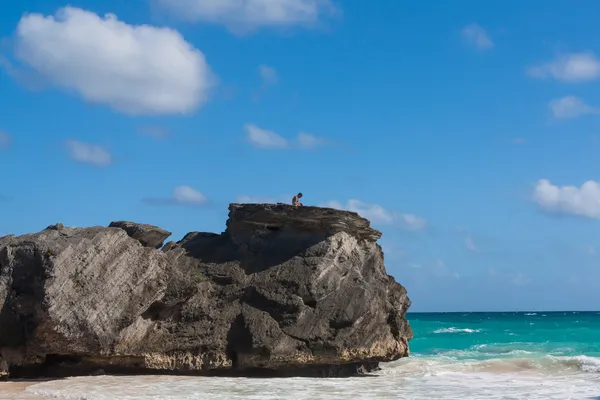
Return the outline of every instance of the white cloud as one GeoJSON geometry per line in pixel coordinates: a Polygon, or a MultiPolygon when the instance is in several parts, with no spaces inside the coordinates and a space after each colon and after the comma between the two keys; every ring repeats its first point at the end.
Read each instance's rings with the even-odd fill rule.
{"type": "Polygon", "coordinates": [[[292,142],[275,132],[261,128],[253,124],[246,124],[245,127],[247,140],[255,147],[265,149],[282,149],[289,148],[293,146],[303,149],[312,149],[326,142],[325,140],[308,133],[301,132],[297,135],[296,140],[292,142]]]}
{"type": "Polygon", "coordinates": [[[204,206],[208,201],[208,197],[192,187],[186,185],[182,185],[176,187],[173,191],[171,196],[167,198],[147,198],[142,201],[152,205],[180,205],[193,207],[204,206]]]}
{"type": "Polygon", "coordinates": [[[297,137],[297,143],[299,147],[306,149],[312,149],[324,143],[324,140],[313,135],[304,132],[300,132],[297,137]]]}
{"type": "Polygon", "coordinates": [[[256,204],[267,203],[272,204],[277,202],[274,198],[267,196],[252,196],[242,195],[237,197],[237,199],[236,199],[238,203],[247,203],[256,204]]]}
{"type": "Polygon", "coordinates": [[[249,140],[251,144],[257,147],[265,149],[272,149],[276,148],[278,149],[287,148],[289,145],[288,140],[284,138],[276,133],[275,132],[264,129],[252,124],[247,124],[245,127],[247,135],[247,139],[249,140]]]}
{"type": "Polygon", "coordinates": [[[582,53],[576,53],[566,54],[559,56],[554,60],[528,69],[528,74],[535,78],[546,79],[551,78],[562,81],[574,83],[584,82],[594,80],[600,76],[600,62],[592,52],[584,52],[582,53]]]}
{"type": "MultiPolygon", "coordinates": [[[[9,76],[21,85],[30,90],[34,91],[43,89],[45,85],[42,78],[37,74],[33,71],[27,70],[14,65],[9,59],[0,54],[0,67],[2,67],[8,76],[9,76]]],[[[0,46],[2,42],[2,39],[0,39],[0,46]]]]}
{"type": "Polygon", "coordinates": [[[405,229],[410,230],[422,230],[426,228],[428,222],[424,218],[417,216],[413,214],[401,213],[395,213],[394,215],[395,217],[405,229]]]}
{"type": "Polygon", "coordinates": [[[354,199],[349,199],[346,204],[333,200],[321,204],[322,207],[326,207],[355,212],[361,216],[373,222],[391,225],[396,225],[406,230],[417,231],[424,230],[427,226],[427,220],[413,214],[393,212],[387,210],[380,205],[367,203],[354,199]]]}
{"type": "Polygon", "coordinates": [[[0,149],[4,149],[10,147],[12,143],[12,139],[11,136],[7,133],[3,131],[0,131],[0,149]]]}
{"type": "Polygon", "coordinates": [[[261,28],[300,26],[309,27],[314,25],[324,17],[334,15],[337,11],[333,4],[330,0],[154,0],[156,4],[183,19],[223,25],[233,32],[240,33],[246,33],[261,28]]]}
{"type": "Polygon", "coordinates": [[[258,71],[262,81],[261,87],[255,92],[253,96],[254,100],[259,100],[262,95],[266,90],[268,86],[272,86],[277,84],[279,82],[279,78],[276,69],[266,65],[262,65],[258,67],[258,71]]]}
{"type": "Polygon", "coordinates": [[[82,163],[90,164],[99,167],[107,167],[113,163],[113,156],[104,148],[102,146],[90,144],[74,140],[70,140],[66,143],[69,155],[73,160],[82,163]]]}
{"type": "Polygon", "coordinates": [[[375,222],[378,222],[386,224],[390,224],[394,222],[394,215],[380,205],[367,203],[354,199],[350,199],[344,206],[339,203],[331,203],[337,207],[331,207],[333,208],[343,209],[355,212],[363,217],[375,222]]]}
{"type": "Polygon", "coordinates": [[[350,211],[358,213],[359,215],[372,221],[387,224],[393,223],[394,219],[392,214],[381,206],[376,204],[369,204],[351,198],[345,205],[337,201],[333,200],[323,203],[319,206],[324,207],[350,211]]]}
{"type": "Polygon", "coordinates": [[[592,180],[585,182],[580,188],[573,186],[557,186],[545,179],[538,181],[534,188],[533,195],[533,200],[543,211],[552,213],[570,215],[596,219],[600,219],[600,183],[592,180]]]}
{"type": "Polygon", "coordinates": [[[205,103],[215,80],[203,54],[189,43],[175,30],[144,25],[130,25],[121,21],[113,14],[107,14],[103,17],[79,8],[67,7],[60,9],[53,17],[40,14],[26,14],[19,22],[16,33],[16,57],[58,87],[77,94],[89,102],[105,104],[116,110],[131,115],[154,114],[177,114],[190,112],[205,103]]]}
{"type": "Polygon", "coordinates": [[[593,114],[598,112],[598,110],[588,105],[576,96],[566,96],[561,98],[550,101],[549,106],[550,110],[555,118],[566,119],[579,117],[588,114],[593,114]]]}
{"type": "Polygon", "coordinates": [[[471,237],[469,236],[464,239],[464,241],[465,245],[468,250],[474,252],[479,252],[479,248],[478,247],[475,243],[474,239],[471,237]]]}
{"type": "Polygon", "coordinates": [[[193,188],[189,186],[179,186],[174,189],[173,194],[173,199],[177,204],[198,205],[203,204],[207,201],[207,197],[198,191],[193,188]]]}
{"type": "Polygon", "coordinates": [[[494,44],[487,33],[482,27],[477,24],[470,24],[462,29],[462,34],[469,43],[473,45],[479,49],[483,50],[493,48],[494,44]]]}
{"type": "Polygon", "coordinates": [[[274,68],[271,67],[266,65],[261,65],[259,68],[259,73],[263,82],[263,84],[274,84],[278,83],[279,79],[277,72],[274,68]]]}

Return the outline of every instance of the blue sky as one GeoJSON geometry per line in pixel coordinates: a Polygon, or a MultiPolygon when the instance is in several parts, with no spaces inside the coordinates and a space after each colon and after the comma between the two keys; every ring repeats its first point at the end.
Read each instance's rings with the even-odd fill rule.
{"type": "Polygon", "coordinates": [[[173,231],[175,241],[189,231],[223,231],[229,203],[239,201],[290,201],[292,195],[302,190],[305,204],[334,206],[358,211],[382,231],[387,270],[408,289],[415,311],[600,309],[597,284],[600,280],[600,185],[598,179],[600,47],[599,2],[546,1],[543,8],[533,2],[504,1],[493,5],[479,1],[421,2],[297,0],[141,0],[125,2],[113,0],[24,0],[5,5],[0,16],[0,157],[4,170],[0,194],[0,232],[21,234],[36,231],[58,221],[70,226],[104,225],[122,219],[155,224],[173,231]]]}

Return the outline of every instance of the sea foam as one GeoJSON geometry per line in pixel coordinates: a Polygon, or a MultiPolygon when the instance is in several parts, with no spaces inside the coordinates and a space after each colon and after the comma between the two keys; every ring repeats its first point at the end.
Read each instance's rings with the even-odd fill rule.
{"type": "Polygon", "coordinates": [[[482,331],[479,329],[463,328],[459,328],[451,327],[449,328],[443,328],[435,330],[434,333],[438,334],[443,333],[477,333],[482,331]]]}

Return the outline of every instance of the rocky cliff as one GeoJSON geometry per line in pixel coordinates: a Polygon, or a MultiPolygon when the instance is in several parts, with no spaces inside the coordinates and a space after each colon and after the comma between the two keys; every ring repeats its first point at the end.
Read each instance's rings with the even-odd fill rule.
{"type": "Polygon", "coordinates": [[[221,234],[192,232],[178,242],[162,243],[171,233],[155,226],[113,221],[109,227],[69,228],[57,224],[35,234],[0,237],[0,360],[9,366],[12,376],[58,376],[97,373],[145,373],[340,376],[372,371],[381,361],[390,361],[409,355],[408,342],[413,335],[405,316],[410,303],[405,289],[386,273],[382,250],[376,242],[381,233],[370,227],[370,222],[355,213],[325,208],[259,204],[231,204],[226,230],[221,234]]]}

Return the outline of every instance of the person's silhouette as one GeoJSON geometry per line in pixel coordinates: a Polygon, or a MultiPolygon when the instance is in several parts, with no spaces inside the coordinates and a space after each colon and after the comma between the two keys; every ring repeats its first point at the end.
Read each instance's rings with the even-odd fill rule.
{"type": "Polygon", "coordinates": [[[303,196],[303,194],[301,192],[294,196],[292,200],[292,204],[297,207],[299,206],[303,206],[303,204],[299,202],[300,198],[304,197],[303,196]]]}

